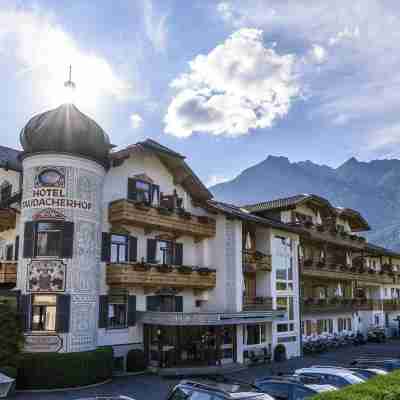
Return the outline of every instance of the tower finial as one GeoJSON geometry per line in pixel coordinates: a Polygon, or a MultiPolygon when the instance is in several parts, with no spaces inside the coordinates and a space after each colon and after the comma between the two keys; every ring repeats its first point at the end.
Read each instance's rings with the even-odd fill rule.
{"type": "Polygon", "coordinates": [[[76,86],[74,82],[72,80],[72,65],[70,65],[69,68],[69,78],[64,84],[65,87],[70,89],[73,90],[77,87],[76,86]]]}

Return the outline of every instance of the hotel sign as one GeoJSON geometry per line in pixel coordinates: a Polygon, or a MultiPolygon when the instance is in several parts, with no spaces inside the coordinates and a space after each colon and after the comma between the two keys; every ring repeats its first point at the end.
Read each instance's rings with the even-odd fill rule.
{"type": "Polygon", "coordinates": [[[24,352],[58,352],[62,349],[63,343],[62,338],[57,335],[25,335],[25,339],[24,352]]]}

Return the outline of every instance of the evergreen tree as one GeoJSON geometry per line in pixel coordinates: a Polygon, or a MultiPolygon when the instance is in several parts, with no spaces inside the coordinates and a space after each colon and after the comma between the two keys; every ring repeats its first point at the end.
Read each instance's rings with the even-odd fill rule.
{"type": "Polygon", "coordinates": [[[0,367],[11,366],[16,366],[17,358],[23,347],[24,339],[20,317],[14,304],[9,300],[0,301],[0,367]]]}

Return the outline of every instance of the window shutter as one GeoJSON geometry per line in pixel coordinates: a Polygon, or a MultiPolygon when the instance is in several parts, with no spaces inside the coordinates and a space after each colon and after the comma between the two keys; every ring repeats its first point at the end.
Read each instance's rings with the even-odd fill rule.
{"type": "Polygon", "coordinates": [[[129,200],[137,200],[136,184],[136,180],[132,178],[128,178],[128,191],[127,196],[129,200]]]}
{"type": "Polygon", "coordinates": [[[99,316],[98,327],[101,328],[107,328],[108,324],[108,296],[106,295],[102,295],[100,296],[99,297],[99,316]]]}
{"type": "Polygon", "coordinates": [[[128,327],[135,326],[136,324],[136,296],[128,296],[128,318],[127,316],[128,327]]]}
{"type": "Polygon", "coordinates": [[[21,319],[23,331],[29,331],[30,329],[30,319],[31,313],[32,295],[21,295],[20,298],[20,307],[21,319]]]}
{"type": "Polygon", "coordinates": [[[73,256],[73,250],[74,228],[74,223],[72,222],[64,222],[63,237],[63,239],[62,258],[72,258],[73,256]]]}
{"type": "Polygon", "coordinates": [[[56,332],[61,333],[69,333],[70,317],[70,306],[71,300],[70,295],[63,294],[57,296],[56,320],[56,332]]]}
{"type": "Polygon", "coordinates": [[[103,262],[110,262],[111,258],[111,234],[107,232],[103,232],[102,235],[102,241],[101,260],[103,262]]]}
{"type": "Polygon", "coordinates": [[[34,237],[35,223],[33,222],[25,222],[24,233],[23,255],[24,258],[31,258],[33,257],[34,249],[34,237]]]}
{"type": "Polygon", "coordinates": [[[175,312],[183,312],[183,297],[181,296],[176,296],[175,299],[175,312]]]}
{"type": "Polygon", "coordinates": [[[132,262],[136,262],[137,260],[137,238],[132,236],[130,236],[129,239],[129,261],[132,262]]]}
{"type": "Polygon", "coordinates": [[[160,307],[160,297],[158,296],[147,296],[146,299],[146,310],[149,311],[159,311],[160,307]]]}
{"type": "Polygon", "coordinates": [[[14,253],[15,260],[18,260],[19,256],[19,236],[16,236],[15,243],[15,255],[14,253]]]}
{"type": "Polygon", "coordinates": [[[175,243],[174,260],[174,265],[182,265],[183,263],[183,244],[181,243],[175,243]]]}
{"type": "Polygon", "coordinates": [[[151,263],[155,263],[156,261],[156,252],[157,240],[153,239],[148,239],[147,242],[147,262],[151,263]]]}

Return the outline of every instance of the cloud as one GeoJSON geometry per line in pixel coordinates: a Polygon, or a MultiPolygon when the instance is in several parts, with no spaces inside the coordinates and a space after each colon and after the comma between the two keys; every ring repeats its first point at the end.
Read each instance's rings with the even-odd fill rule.
{"type": "Polygon", "coordinates": [[[13,9],[2,9],[0,13],[0,52],[18,64],[16,74],[21,78],[30,75],[35,92],[40,93],[41,101],[49,106],[59,105],[64,99],[64,89],[63,84],[67,77],[67,68],[71,63],[73,67],[73,79],[77,86],[75,101],[79,105],[93,105],[100,97],[109,96],[120,101],[130,97],[132,88],[130,83],[118,75],[110,63],[105,58],[94,52],[81,48],[76,40],[60,26],[50,14],[45,13],[38,9],[33,10],[13,9]]]}
{"type": "Polygon", "coordinates": [[[141,127],[143,124],[143,118],[138,114],[133,114],[130,116],[130,120],[131,126],[133,129],[137,129],[141,127]]]}
{"type": "Polygon", "coordinates": [[[155,8],[152,0],[143,0],[143,8],[144,22],[145,32],[148,39],[152,44],[155,50],[159,52],[164,52],[167,47],[168,31],[167,24],[168,14],[158,12],[155,8]]]}
{"type": "Polygon", "coordinates": [[[165,121],[165,132],[180,137],[189,137],[195,132],[235,137],[249,133],[251,129],[271,127],[276,121],[287,114],[293,101],[300,93],[300,87],[295,71],[295,56],[290,54],[279,55],[273,48],[267,48],[264,44],[262,31],[254,29],[240,29],[232,34],[226,41],[218,45],[206,55],[199,55],[189,63],[190,71],[181,75],[171,83],[171,87],[177,91],[169,106],[165,121]]]}
{"type": "Polygon", "coordinates": [[[211,187],[216,185],[222,183],[226,182],[232,179],[232,177],[227,177],[229,176],[216,174],[208,177],[208,179],[206,179],[206,183],[205,183],[207,187],[211,187]]]}
{"type": "Polygon", "coordinates": [[[389,124],[381,129],[375,130],[370,130],[367,136],[365,146],[361,149],[361,153],[364,153],[368,155],[386,157],[400,157],[400,151],[399,147],[400,143],[400,123],[395,123],[393,124],[389,124]]]}
{"type": "Polygon", "coordinates": [[[296,55],[310,62],[314,59],[314,66],[306,65],[306,73],[302,78],[302,82],[309,90],[309,94],[314,98],[312,114],[333,125],[340,125],[345,121],[361,125],[385,120],[388,115],[400,115],[400,73],[397,68],[400,63],[400,3],[375,0],[338,0],[334,2],[325,2],[318,0],[298,0],[294,1],[268,0],[225,0],[216,5],[215,11],[227,25],[237,29],[250,26],[264,30],[266,36],[277,38],[281,47],[283,42],[292,49],[295,45],[298,52],[304,51],[304,55],[296,55]],[[320,68],[321,63],[325,64],[320,68]]]}

